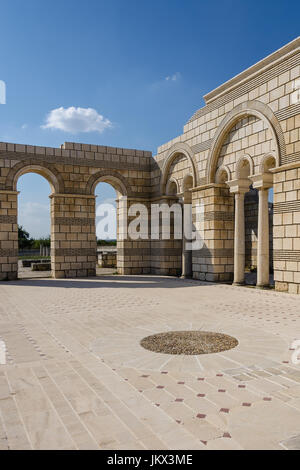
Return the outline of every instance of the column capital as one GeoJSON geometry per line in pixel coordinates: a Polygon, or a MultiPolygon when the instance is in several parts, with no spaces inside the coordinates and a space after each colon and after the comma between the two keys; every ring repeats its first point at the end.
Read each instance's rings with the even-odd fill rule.
{"type": "Polygon", "coordinates": [[[250,184],[251,184],[248,178],[239,178],[241,179],[232,180],[227,182],[227,186],[228,185],[230,189],[230,193],[240,194],[244,194],[249,191],[250,184]]]}
{"type": "Polygon", "coordinates": [[[253,175],[252,174],[250,178],[252,182],[253,188],[260,190],[268,189],[272,187],[273,185],[273,174],[269,173],[265,173],[263,174],[253,175]]]}

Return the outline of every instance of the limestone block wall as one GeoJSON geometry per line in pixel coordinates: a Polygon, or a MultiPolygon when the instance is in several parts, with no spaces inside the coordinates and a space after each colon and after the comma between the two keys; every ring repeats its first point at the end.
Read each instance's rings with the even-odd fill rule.
{"type": "Polygon", "coordinates": [[[233,280],[233,248],[234,214],[234,200],[227,187],[221,184],[210,187],[200,190],[193,191],[193,200],[194,222],[195,226],[199,231],[203,237],[204,243],[202,249],[193,251],[192,258],[193,277],[197,279],[216,282],[227,282],[233,280]],[[196,205],[202,203],[204,206],[203,218],[197,222],[196,211],[196,205]]]}
{"type": "MultiPolygon", "coordinates": [[[[151,240],[151,273],[159,275],[165,275],[180,276],[182,272],[182,239],[177,239],[174,232],[174,212],[170,211],[170,237],[167,239],[161,222],[159,229],[159,240],[151,240]]],[[[156,199],[152,202],[161,206],[164,204],[171,208],[174,203],[179,205],[179,200],[175,195],[175,197],[156,199]]]]}
{"type": "Polygon", "coordinates": [[[133,215],[130,215],[131,206],[137,207],[140,203],[150,212],[150,205],[149,200],[137,198],[129,198],[123,205],[119,203],[118,214],[119,212],[119,223],[121,226],[125,210],[127,213],[127,220],[126,233],[124,236],[124,226],[122,230],[119,224],[118,232],[122,231],[122,237],[118,236],[117,249],[117,266],[119,274],[133,275],[140,274],[149,274],[151,271],[151,242],[149,238],[150,233],[149,228],[150,226],[148,216],[138,211],[134,211],[133,215]],[[130,234],[130,223],[140,216],[141,218],[141,225],[137,224],[136,230],[138,233],[138,238],[133,238],[130,234]],[[143,229],[143,222],[144,220],[148,227],[145,232],[143,229]]]}
{"type": "Polygon", "coordinates": [[[17,214],[17,192],[11,191],[0,190],[0,280],[12,280],[17,278],[18,248],[18,237],[17,214]]]}
{"type": "Polygon", "coordinates": [[[117,267],[117,252],[115,251],[101,251],[97,250],[98,258],[98,263],[99,267],[104,268],[110,268],[117,267]]]}
{"type": "Polygon", "coordinates": [[[70,195],[64,196],[55,194],[51,196],[51,254],[52,271],[55,278],[82,277],[91,276],[95,276],[97,259],[96,254],[97,250],[95,228],[95,197],[84,195],[70,195]]]}
{"type": "Polygon", "coordinates": [[[259,173],[259,166],[264,155],[270,153],[275,149],[270,129],[269,130],[267,124],[260,119],[253,116],[250,116],[238,121],[233,127],[227,135],[222,145],[217,163],[217,169],[225,164],[233,178],[236,174],[236,165],[240,157],[247,155],[251,156],[253,163],[253,173],[259,173]]]}
{"type": "Polygon", "coordinates": [[[282,291],[287,291],[291,293],[300,293],[300,194],[300,165],[299,168],[289,169],[279,171],[274,174],[274,209],[273,222],[274,264],[274,274],[276,289],[282,291]]]}

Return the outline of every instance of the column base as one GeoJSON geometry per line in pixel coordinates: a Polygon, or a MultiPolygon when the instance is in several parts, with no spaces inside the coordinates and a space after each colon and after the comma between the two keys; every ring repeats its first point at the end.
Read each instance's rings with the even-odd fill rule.
{"type": "Polygon", "coordinates": [[[259,289],[268,289],[270,288],[270,284],[268,284],[258,285],[257,283],[256,288],[259,289]]]}
{"type": "Polygon", "coordinates": [[[233,282],[232,285],[235,286],[245,286],[245,281],[241,282],[233,282]]]}
{"type": "Polygon", "coordinates": [[[192,279],[193,276],[191,275],[181,275],[180,278],[183,279],[192,279]]]}

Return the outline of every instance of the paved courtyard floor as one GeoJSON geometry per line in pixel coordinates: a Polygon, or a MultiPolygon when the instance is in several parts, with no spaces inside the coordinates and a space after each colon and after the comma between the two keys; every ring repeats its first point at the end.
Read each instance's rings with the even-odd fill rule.
{"type": "Polygon", "coordinates": [[[0,365],[0,449],[264,449],[300,449],[300,365],[293,364],[291,345],[295,339],[300,339],[300,297],[252,288],[207,284],[196,281],[154,276],[109,276],[100,278],[68,280],[28,279],[0,284],[0,340],[5,341],[7,365],[0,365]],[[142,348],[139,343],[144,336],[165,331],[191,329],[221,332],[237,337],[239,344],[236,348],[221,353],[198,356],[175,356],[155,353],[142,348]]]}

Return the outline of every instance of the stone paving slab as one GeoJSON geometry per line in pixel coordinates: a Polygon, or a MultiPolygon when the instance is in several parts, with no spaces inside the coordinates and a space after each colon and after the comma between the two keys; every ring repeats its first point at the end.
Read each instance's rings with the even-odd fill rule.
{"type": "Polygon", "coordinates": [[[99,278],[69,280],[27,279],[0,284],[0,338],[6,345],[6,365],[0,365],[0,449],[281,449],[299,449],[300,421],[300,366],[292,362],[292,342],[300,337],[299,297],[270,291],[211,284],[190,280],[151,276],[104,276],[99,278]],[[139,343],[144,336],[172,330],[205,330],[225,333],[237,338],[240,344],[234,349],[215,354],[196,356],[178,356],[156,353],[143,349],[139,343]]]}

